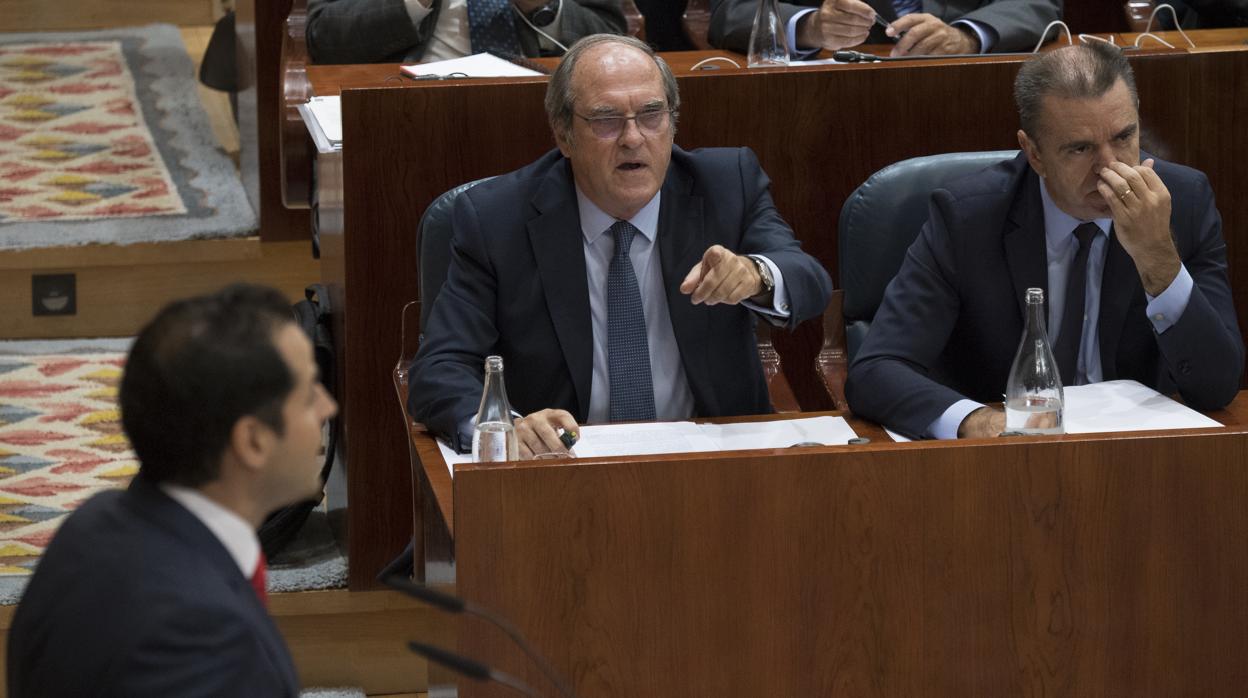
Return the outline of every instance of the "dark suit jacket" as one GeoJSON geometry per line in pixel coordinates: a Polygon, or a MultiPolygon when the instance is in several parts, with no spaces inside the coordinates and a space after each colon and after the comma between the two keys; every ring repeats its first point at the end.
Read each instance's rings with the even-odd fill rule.
{"type": "MultiPolygon", "coordinates": [[[[973,20],[991,28],[997,34],[993,52],[1031,51],[1040,38],[1040,34],[1049,23],[1061,18],[1062,0],[922,0],[921,11],[936,16],[948,24],[960,19],[973,20]]],[[[712,14],[709,29],[709,42],[714,46],[746,53],[757,4],[756,0],[711,0],[712,14]]],[[[796,0],[790,3],[781,2],[779,6],[786,28],[793,15],[805,8],[821,6],[823,0],[796,0]]],[[[891,0],[862,0],[874,8],[883,19],[890,22],[898,17],[891,0]]],[[[893,42],[876,25],[865,43],[888,44],[893,42]]]]}
{"type": "MultiPolygon", "coordinates": [[[[306,34],[310,57],[318,64],[340,64],[386,62],[410,63],[422,60],[443,5],[443,0],[434,0],[433,9],[418,26],[414,26],[402,0],[309,0],[306,34]]],[[[627,26],[619,0],[562,0],[560,21],[561,42],[569,46],[577,39],[595,33],[626,34],[627,26]]],[[[521,48],[526,56],[540,55],[539,36],[518,17],[516,21],[521,48]]]]}
{"type": "MultiPolygon", "coordinates": [[[[850,368],[845,395],[854,413],[916,437],[962,396],[983,402],[1000,402],[1024,324],[1023,301],[1025,288],[1047,288],[1047,255],[1039,179],[1021,153],[1017,158],[961,179],[933,193],[930,216],[884,296],[863,345],[850,368]]],[[[1098,332],[1104,380],[1132,379],[1166,393],[1178,392],[1196,410],[1225,407],[1237,392],[1245,353],[1232,302],[1221,222],[1206,176],[1193,169],[1157,160],[1154,168],[1172,196],[1171,226],[1180,257],[1195,283],[1183,316],[1163,334],[1157,334],[1146,314],[1147,300],[1134,263],[1111,233],[1102,279],[1098,332]]]]}
{"type": "MultiPolygon", "coordinates": [[[[592,370],[592,331],[583,239],[570,163],[556,150],[518,171],[488,181],[462,193],[455,204],[451,262],[446,282],[435,302],[410,374],[410,413],[437,433],[455,439],[458,422],[476,413],[481,395],[484,357],[494,353],[504,357],[507,393],[514,409],[523,414],[545,408],[562,408],[584,423],[589,408],[592,370]]],[[[698,416],[716,416],[764,413],[772,411],[756,347],[753,313],[739,305],[694,306],[677,287],[710,246],[718,243],[737,253],[764,253],[782,272],[790,302],[789,326],[822,313],[831,291],[830,277],[817,261],[803,252],[771,200],[768,178],[749,149],[705,149],[688,152],[675,147],[662,190],[657,243],[673,329],[698,416]]]]}
{"type": "Polygon", "coordinates": [[[16,611],[8,640],[8,695],[12,698],[52,698],[58,696],[115,696],[119,698],[182,696],[295,696],[299,692],[296,674],[285,644],[251,586],[222,544],[196,517],[140,475],[125,492],[110,491],[94,496],[66,519],[42,558],[16,611]]]}

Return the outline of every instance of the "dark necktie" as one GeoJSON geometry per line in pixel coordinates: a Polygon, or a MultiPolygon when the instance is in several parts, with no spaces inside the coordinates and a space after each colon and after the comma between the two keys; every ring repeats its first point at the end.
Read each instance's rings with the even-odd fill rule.
{"type": "Polygon", "coordinates": [[[644,313],[637,278],[629,256],[630,247],[637,229],[626,221],[618,221],[610,228],[614,242],[614,253],[608,269],[607,286],[608,328],[608,359],[610,394],[609,407],[609,421],[645,421],[655,419],[655,407],[644,313]]]}
{"type": "Polygon", "coordinates": [[[257,566],[250,580],[252,587],[262,604],[267,607],[267,591],[266,587],[267,581],[267,563],[266,558],[262,550],[259,552],[259,558],[257,566]]]}
{"type": "Polygon", "coordinates": [[[474,53],[488,52],[506,58],[520,57],[523,53],[519,43],[511,0],[468,0],[467,5],[471,46],[474,53]]]}
{"type": "Polygon", "coordinates": [[[1078,240],[1079,247],[1069,272],[1062,321],[1057,343],[1054,350],[1063,385],[1072,386],[1077,383],[1077,363],[1081,342],[1085,311],[1087,265],[1091,244],[1099,229],[1095,223],[1083,223],[1075,229],[1074,234],[1078,240]]]}
{"type": "Polygon", "coordinates": [[[921,11],[921,0],[892,0],[892,4],[898,17],[921,11]]]}

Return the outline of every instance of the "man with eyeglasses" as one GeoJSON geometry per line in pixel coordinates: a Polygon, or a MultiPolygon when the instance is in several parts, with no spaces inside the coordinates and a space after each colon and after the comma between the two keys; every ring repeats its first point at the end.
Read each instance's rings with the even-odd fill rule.
{"type": "Polygon", "coordinates": [[[433,306],[419,352],[411,369],[409,408],[413,417],[462,448],[471,443],[472,421],[481,398],[483,357],[497,353],[505,358],[507,393],[516,411],[521,456],[567,451],[556,433],[586,422],[661,420],[763,413],[772,411],[752,329],[757,316],[790,328],[823,312],[831,291],[830,277],[817,261],[804,253],[772,203],[768,180],[752,151],[734,148],[685,151],[673,145],[680,102],[676,82],[666,64],[644,43],[628,37],[595,35],[576,43],[553,75],[546,94],[546,109],[558,148],[532,164],[469,189],[455,203],[451,262],[446,281],[433,306]]]}

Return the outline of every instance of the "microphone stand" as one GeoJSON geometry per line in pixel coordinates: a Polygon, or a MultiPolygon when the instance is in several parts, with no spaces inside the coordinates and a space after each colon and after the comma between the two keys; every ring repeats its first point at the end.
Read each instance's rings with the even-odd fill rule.
{"type": "Polygon", "coordinates": [[[411,640],[408,644],[410,650],[428,660],[450,669],[466,677],[481,681],[494,681],[532,698],[539,698],[533,689],[517,678],[508,674],[444,649],[411,640]]]}
{"type": "Polygon", "coordinates": [[[395,589],[445,611],[457,614],[463,613],[476,616],[494,625],[510,638],[540,670],[565,698],[575,698],[575,695],[550,664],[530,646],[515,626],[505,619],[476,604],[452,595],[437,591],[429,587],[414,582],[400,575],[390,575],[382,581],[395,589]]]}

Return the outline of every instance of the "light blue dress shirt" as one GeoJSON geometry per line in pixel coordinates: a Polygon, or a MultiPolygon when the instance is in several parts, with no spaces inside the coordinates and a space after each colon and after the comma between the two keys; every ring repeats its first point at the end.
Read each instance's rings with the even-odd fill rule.
{"type": "MultiPolygon", "coordinates": [[[[1039,185],[1045,220],[1048,293],[1048,331],[1051,344],[1056,346],[1065,308],[1065,292],[1071,267],[1079,246],[1073,230],[1084,222],[1062,211],[1053,201],[1041,177],[1039,185]]],[[[1094,237],[1088,254],[1084,314],[1081,340],[1077,357],[1077,384],[1096,383],[1103,379],[1098,328],[1101,284],[1112,218],[1093,220],[1101,232],[1094,237]]],[[[1185,311],[1194,283],[1187,269],[1181,265],[1178,275],[1162,293],[1155,297],[1148,295],[1147,315],[1159,335],[1175,324],[1185,311]]],[[[956,439],[958,427],[969,414],[984,405],[973,400],[963,399],[952,405],[928,427],[928,436],[940,439],[956,439]]]]}
{"type": "MultiPolygon", "coordinates": [[[[798,21],[805,15],[818,11],[818,7],[801,10],[792,17],[787,27],[787,36],[790,48],[790,56],[795,59],[806,59],[817,53],[821,49],[798,48],[796,33],[798,21]]],[[[961,25],[970,28],[978,37],[980,44],[980,53],[989,53],[995,44],[996,34],[995,30],[979,22],[971,20],[957,20],[950,24],[954,26],[961,25]]],[[[894,7],[899,17],[912,13],[899,6],[905,3],[894,1],[894,7]]]]}
{"type": "MultiPolygon", "coordinates": [[[[693,415],[694,404],[671,323],[658,249],[656,244],[661,196],[660,191],[629,221],[640,233],[630,246],[629,257],[637,277],[646,323],[657,421],[685,420],[693,415]]],[[[587,274],[593,338],[593,364],[588,423],[605,423],[609,421],[610,387],[607,350],[608,320],[606,280],[615,245],[608,229],[617,221],[597,206],[577,188],[577,194],[587,274]]],[[[758,256],[771,270],[775,283],[773,308],[765,308],[746,302],[751,309],[781,318],[788,317],[787,295],[779,269],[768,259],[758,256]]]]}

